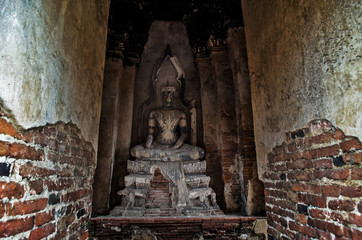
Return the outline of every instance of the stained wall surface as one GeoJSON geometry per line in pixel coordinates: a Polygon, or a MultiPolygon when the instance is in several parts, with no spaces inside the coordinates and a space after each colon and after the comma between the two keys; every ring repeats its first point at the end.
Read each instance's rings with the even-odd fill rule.
{"type": "Polygon", "coordinates": [[[346,135],[352,135],[362,139],[362,120],[361,93],[362,61],[361,57],[362,45],[362,36],[360,24],[362,20],[362,7],[361,2],[352,0],[344,1],[304,1],[290,0],[260,1],[242,0],[248,53],[248,59],[251,82],[253,112],[259,176],[263,177],[267,161],[267,153],[271,151],[273,147],[282,143],[285,133],[303,127],[309,122],[315,119],[321,118],[330,120],[333,124],[344,131],[346,135]]]}
{"type": "Polygon", "coordinates": [[[96,150],[97,148],[99,119],[100,114],[104,62],[105,54],[108,12],[110,0],[74,1],[67,0],[57,1],[20,1],[5,0],[0,3],[0,95],[6,108],[11,110],[20,127],[27,128],[63,121],[67,122],[71,121],[78,126],[87,140],[92,142],[96,150]]]}

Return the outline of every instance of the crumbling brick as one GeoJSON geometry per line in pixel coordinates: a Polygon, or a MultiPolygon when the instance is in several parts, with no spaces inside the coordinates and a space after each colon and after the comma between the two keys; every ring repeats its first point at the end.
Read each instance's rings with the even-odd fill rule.
{"type": "Polygon", "coordinates": [[[360,162],[362,152],[361,143],[357,138],[344,136],[343,132],[325,120],[310,122],[307,129],[299,130],[287,134],[284,143],[277,147],[268,155],[270,171],[265,173],[265,201],[268,206],[266,209],[269,227],[268,232],[271,238],[282,239],[282,234],[289,239],[308,239],[312,238],[323,239],[354,239],[360,231],[354,226],[361,227],[361,214],[362,206],[359,201],[362,196],[362,187],[359,183],[362,177],[360,162]],[[287,165],[287,168],[275,167],[287,165]],[[296,200],[290,196],[297,196],[296,200]]]}
{"type": "Polygon", "coordinates": [[[68,229],[71,229],[73,239],[87,238],[86,232],[88,228],[86,223],[90,217],[92,193],[93,174],[95,167],[95,154],[92,146],[83,139],[76,125],[60,123],[53,124],[28,130],[20,134],[7,119],[5,115],[0,115],[0,133],[10,136],[0,142],[0,155],[4,160],[0,165],[0,174],[2,178],[0,182],[0,199],[10,199],[5,201],[0,201],[0,237],[12,237],[16,239],[20,233],[29,232],[28,239],[40,239],[50,236],[54,239],[62,239],[69,235],[68,229]],[[77,149],[76,155],[70,155],[72,148],[77,149]],[[78,168],[84,168],[86,171],[79,171],[78,168]],[[48,195],[43,194],[45,190],[48,195]]]}

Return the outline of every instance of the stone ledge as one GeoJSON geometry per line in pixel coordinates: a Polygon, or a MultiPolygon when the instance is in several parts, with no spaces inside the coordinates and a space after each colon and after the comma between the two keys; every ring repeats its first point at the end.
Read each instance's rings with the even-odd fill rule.
{"type": "Polygon", "coordinates": [[[117,217],[105,216],[92,218],[90,222],[91,236],[94,239],[132,239],[136,232],[142,229],[147,231],[158,239],[191,239],[195,236],[200,235],[207,239],[218,239],[222,237],[224,239],[263,239],[264,234],[254,234],[255,223],[259,220],[265,220],[265,217],[250,217],[240,216],[218,215],[219,216],[195,217],[187,217],[183,216],[177,217],[117,217]]]}

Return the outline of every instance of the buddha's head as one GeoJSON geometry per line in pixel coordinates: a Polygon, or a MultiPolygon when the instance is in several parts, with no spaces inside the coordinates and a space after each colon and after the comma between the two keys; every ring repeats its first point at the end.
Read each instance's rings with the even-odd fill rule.
{"type": "Polygon", "coordinates": [[[174,96],[175,96],[176,88],[173,86],[166,86],[161,88],[161,92],[163,104],[163,106],[169,108],[173,106],[174,96]]]}

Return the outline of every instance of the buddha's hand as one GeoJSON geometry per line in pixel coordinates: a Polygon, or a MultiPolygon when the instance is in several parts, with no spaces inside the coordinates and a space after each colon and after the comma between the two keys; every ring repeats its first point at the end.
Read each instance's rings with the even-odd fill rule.
{"type": "Polygon", "coordinates": [[[172,148],[173,150],[178,149],[182,146],[183,142],[183,140],[182,142],[179,138],[179,141],[178,139],[173,147],[172,145],[172,148]]]}
{"type": "Polygon", "coordinates": [[[153,135],[148,135],[146,142],[146,147],[147,149],[151,148],[151,147],[153,140],[153,135]]]}

